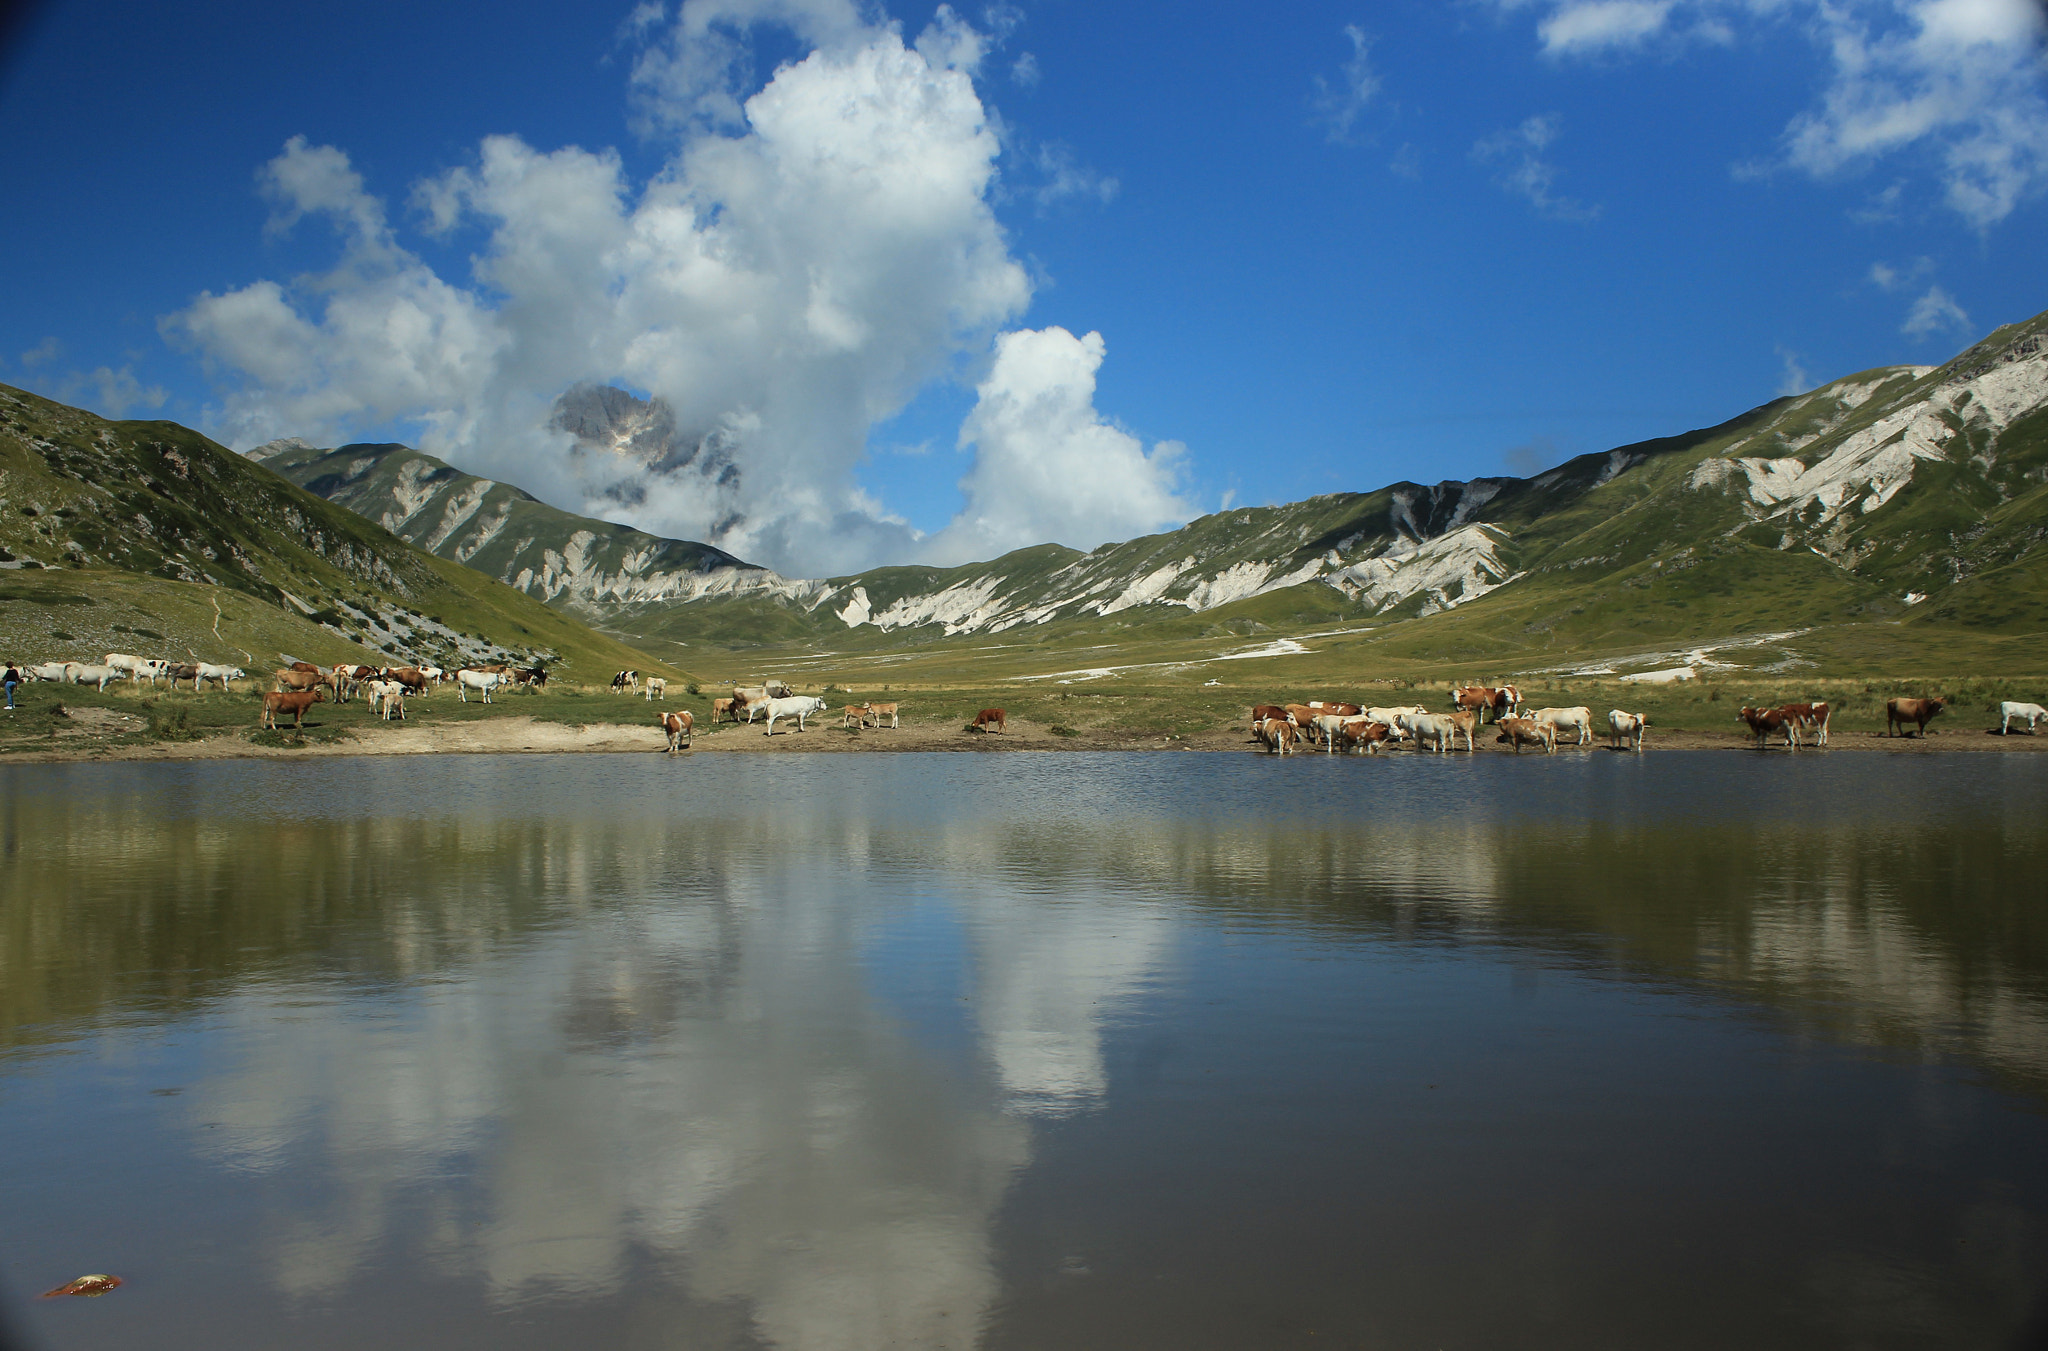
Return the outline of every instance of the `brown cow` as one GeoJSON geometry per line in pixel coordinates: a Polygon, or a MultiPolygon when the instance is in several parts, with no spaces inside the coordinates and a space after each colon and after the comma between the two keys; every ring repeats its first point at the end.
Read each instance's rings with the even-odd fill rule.
{"type": "Polygon", "coordinates": [[[1349,703],[1311,700],[1305,705],[1317,715],[1353,716],[1363,711],[1360,706],[1349,703]]]}
{"type": "Polygon", "coordinates": [[[174,692],[180,680],[190,680],[193,684],[194,693],[197,693],[199,688],[199,669],[197,663],[173,663],[168,665],[165,671],[171,682],[171,687],[174,692]]]}
{"type": "Polygon", "coordinates": [[[667,752],[673,753],[687,744],[693,744],[693,715],[687,711],[660,714],[658,721],[667,736],[667,752]]]}
{"type": "Polygon", "coordinates": [[[303,691],[320,687],[328,684],[328,677],[316,670],[306,671],[296,667],[278,670],[274,672],[280,691],[303,691]]]}
{"type": "Polygon", "coordinates": [[[986,731],[992,724],[995,731],[1000,732],[1005,731],[1006,717],[1004,710],[997,708],[988,708],[977,713],[972,725],[974,729],[986,731]]]}
{"type": "Polygon", "coordinates": [[[1757,738],[1758,749],[1762,749],[1770,734],[1780,732],[1784,733],[1788,747],[1796,748],[1798,721],[1783,708],[1752,708],[1746,706],[1740,709],[1737,716],[1748,725],[1757,738]]]}
{"type": "Polygon", "coordinates": [[[325,691],[323,687],[315,686],[310,689],[298,692],[268,692],[263,695],[263,712],[259,727],[275,729],[277,714],[288,710],[295,715],[295,729],[302,729],[304,713],[312,704],[325,701],[325,691]]]}
{"type": "Polygon", "coordinates": [[[386,679],[395,681],[404,686],[409,693],[423,695],[427,693],[430,683],[428,676],[417,667],[402,667],[400,668],[386,668],[383,674],[386,679]]]}
{"type": "Polygon", "coordinates": [[[1483,722],[1483,714],[1481,710],[1466,708],[1460,708],[1448,714],[1453,729],[1452,744],[1455,745],[1456,736],[1461,732],[1466,740],[1468,752],[1477,752],[1473,742],[1473,733],[1483,722]]]}
{"type": "Polygon", "coordinates": [[[895,702],[875,704],[871,702],[865,705],[874,724],[878,729],[885,717],[893,729],[900,729],[900,704],[895,702]]]}
{"type": "Polygon", "coordinates": [[[1831,713],[1830,705],[1825,701],[1809,703],[1788,703],[1780,710],[1795,720],[1799,726],[1814,733],[1815,744],[1825,747],[1828,743],[1828,730],[1831,713]]]}
{"type": "Polygon", "coordinates": [[[865,728],[868,724],[870,710],[867,704],[861,705],[848,705],[842,707],[843,718],[842,727],[865,728]]]}
{"type": "Polygon", "coordinates": [[[1913,722],[1916,732],[1924,735],[1927,723],[1944,710],[1951,699],[1945,696],[1927,699],[1913,698],[1894,698],[1887,701],[1887,735],[1902,734],[1905,723],[1913,722]]]}
{"type": "Polygon", "coordinates": [[[1521,703],[1519,690],[1510,684],[1500,687],[1461,687],[1453,691],[1453,710],[1472,710],[1480,714],[1483,723],[1489,713],[1495,723],[1504,717],[1514,716],[1521,703]]]}
{"type": "Polygon", "coordinates": [[[735,700],[730,697],[717,697],[712,700],[712,720],[714,724],[728,716],[736,723],[740,721],[735,706],[735,700]]]}
{"type": "Polygon", "coordinates": [[[1283,755],[1288,754],[1298,738],[1296,725],[1281,717],[1267,719],[1261,724],[1259,739],[1270,751],[1283,755]]]}
{"type": "Polygon", "coordinates": [[[1497,743],[1510,744],[1517,756],[1523,744],[1541,745],[1547,753],[1554,753],[1557,735],[1554,725],[1525,717],[1510,717],[1499,719],[1495,725],[1498,731],[1497,743]]]}
{"type": "Polygon", "coordinates": [[[1285,718],[1295,726],[1302,738],[1312,743],[1319,739],[1313,722],[1319,712],[1304,704],[1289,704],[1284,709],[1285,718]]]}
{"type": "Polygon", "coordinates": [[[319,674],[325,674],[322,668],[314,664],[301,661],[291,663],[289,669],[297,672],[319,674]]]}
{"type": "Polygon", "coordinates": [[[1381,745],[1387,743],[1392,734],[1391,728],[1386,724],[1367,718],[1360,717],[1347,720],[1342,724],[1339,740],[1344,749],[1361,748],[1368,754],[1375,753],[1381,745]]]}
{"type": "Polygon", "coordinates": [[[1254,740],[1260,739],[1262,724],[1269,718],[1284,718],[1288,715],[1283,707],[1272,705],[1260,705],[1252,708],[1250,716],[1251,735],[1254,740]]]}

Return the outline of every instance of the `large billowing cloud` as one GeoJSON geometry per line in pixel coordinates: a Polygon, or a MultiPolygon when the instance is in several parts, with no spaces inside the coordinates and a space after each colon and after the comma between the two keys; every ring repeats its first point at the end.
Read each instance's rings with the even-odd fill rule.
{"type": "Polygon", "coordinates": [[[1160,442],[1148,454],[1139,438],[1103,419],[1094,406],[1097,373],[1106,350],[1099,332],[1078,338],[1061,327],[1005,333],[998,341],[993,366],[960,433],[960,444],[977,449],[973,466],[960,485],[968,500],[959,516],[930,543],[934,561],[960,562],[1055,539],[1086,549],[1185,521],[1194,510],[1176,495],[1182,445],[1160,442]]]}
{"type": "MultiPolygon", "coordinates": [[[[224,385],[217,430],[236,446],[290,434],[330,443],[391,423],[415,429],[422,448],[568,507],[665,534],[708,540],[744,557],[812,576],[923,555],[924,537],[861,492],[853,478],[869,432],[933,381],[956,374],[1030,303],[1031,285],[990,206],[1000,144],[971,79],[989,41],[945,6],[914,44],[840,0],[689,0],[674,17],[644,4],[628,24],[643,40],[631,85],[641,126],[676,147],[664,168],[645,184],[629,181],[616,154],[571,147],[545,152],[512,135],[488,138],[473,162],[417,186],[413,202],[431,231],[483,230],[472,277],[450,283],[407,248],[342,151],[294,139],[261,175],[281,230],[308,216],[330,220],[343,242],[339,264],[327,274],[203,295],[164,326],[206,358],[224,385]],[[748,29],[761,21],[784,25],[813,50],[751,92],[748,29]],[[614,384],[648,393],[640,413],[601,393],[614,384]],[[606,439],[623,416],[636,434],[606,439]]],[[[1090,493],[1067,515],[1046,497],[1033,520],[1058,539],[1106,519],[1090,493]]]]}
{"type": "Polygon", "coordinates": [[[2048,97],[2044,97],[2042,45],[2048,30],[2040,0],[1497,0],[1505,9],[1535,11],[1542,50],[1555,57],[1617,56],[1655,43],[1783,41],[1788,29],[1804,32],[1825,54],[1829,71],[1817,103],[1787,126],[1780,155],[1783,165],[1826,177],[1890,156],[1916,150],[1927,157],[1951,208],[1980,230],[2005,218],[2019,202],[2048,186],[2048,97]]]}

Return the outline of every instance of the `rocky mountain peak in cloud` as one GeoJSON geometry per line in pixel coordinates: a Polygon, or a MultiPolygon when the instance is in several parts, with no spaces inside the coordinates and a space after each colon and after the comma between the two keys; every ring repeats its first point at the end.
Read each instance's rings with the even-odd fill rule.
{"type": "Polygon", "coordinates": [[[615,386],[581,382],[555,400],[547,428],[572,437],[571,453],[580,457],[612,457],[617,477],[600,468],[597,496],[627,507],[642,507],[648,500],[651,480],[665,480],[675,488],[722,499],[727,508],[714,519],[714,533],[730,534],[745,522],[745,513],[730,508],[743,492],[743,473],[736,459],[737,440],[724,426],[698,433],[682,428],[673,406],[659,395],[642,398],[615,386]]]}

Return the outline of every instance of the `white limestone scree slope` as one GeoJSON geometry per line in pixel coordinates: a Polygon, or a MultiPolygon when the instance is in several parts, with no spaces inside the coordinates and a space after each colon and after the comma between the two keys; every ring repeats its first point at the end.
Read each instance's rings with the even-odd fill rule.
{"type": "MultiPolygon", "coordinates": [[[[2048,315],[2004,328],[1942,367],[1900,366],[1854,374],[1803,395],[1774,401],[1717,427],[1577,458],[1530,478],[1497,477],[1332,494],[1282,506],[1229,509],[1170,532],[1082,552],[1050,544],[955,568],[891,567],[834,579],[790,579],[704,544],[665,539],[552,508],[512,486],[473,476],[403,445],[358,445],[323,451],[297,441],[275,441],[248,453],[305,487],[366,516],[421,547],[481,569],[545,601],[601,619],[628,610],[766,601],[804,617],[816,632],[934,628],[947,635],[996,633],[1062,618],[1202,612],[1295,586],[1328,586],[1364,615],[1423,616],[1458,607],[1540,573],[1614,570],[1641,561],[1605,544],[1601,526],[1622,511],[1668,515],[1649,550],[1697,549],[1730,538],[1813,552],[1872,580],[1901,575],[1900,596],[1963,580],[1973,566],[1954,539],[1935,540],[1908,510],[1917,486],[1950,496],[1982,534],[1996,510],[2048,481],[2039,453],[2048,383],[2048,315]]],[[[732,447],[694,447],[691,472],[731,465],[732,447]]]]}

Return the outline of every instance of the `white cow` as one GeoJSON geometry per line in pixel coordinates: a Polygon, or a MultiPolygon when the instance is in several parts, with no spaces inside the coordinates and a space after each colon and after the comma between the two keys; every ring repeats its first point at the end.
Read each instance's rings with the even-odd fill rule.
{"type": "Polygon", "coordinates": [[[1649,720],[1645,715],[1635,714],[1616,709],[1609,712],[1608,719],[1612,743],[1616,749],[1620,749],[1625,741],[1630,750],[1642,751],[1644,732],[1649,720]]]}
{"type": "Polygon", "coordinates": [[[389,721],[394,711],[402,721],[406,716],[404,706],[405,685],[397,681],[374,679],[367,682],[365,687],[369,693],[373,713],[381,708],[383,719],[389,721]]]}
{"type": "Polygon", "coordinates": [[[1311,721],[1326,747],[1326,753],[1334,754],[1344,725],[1355,719],[1357,715],[1324,714],[1313,717],[1311,721]]]}
{"type": "Polygon", "coordinates": [[[651,676],[646,678],[644,688],[644,697],[647,701],[659,697],[665,699],[665,678],[651,676]]]}
{"type": "Polygon", "coordinates": [[[793,718],[798,721],[798,731],[803,731],[806,717],[824,710],[825,700],[814,696],[795,696],[783,698],[771,698],[764,702],[768,718],[767,729],[764,735],[773,735],[775,722],[779,719],[793,718]]]}
{"type": "Polygon", "coordinates": [[[1574,744],[1584,745],[1593,738],[1591,709],[1583,705],[1566,708],[1546,708],[1537,710],[1531,715],[1538,724],[1550,726],[1561,741],[1569,733],[1576,731],[1579,739],[1574,744]]]}
{"type": "Polygon", "coordinates": [[[464,669],[456,672],[459,696],[462,702],[467,703],[466,692],[470,688],[478,689],[482,696],[482,701],[487,704],[492,702],[490,692],[505,682],[505,675],[497,672],[486,672],[464,669]]]}
{"type": "Polygon", "coordinates": [[[195,691],[208,680],[215,680],[219,682],[223,691],[227,692],[230,688],[229,683],[232,679],[247,678],[246,674],[241,667],[201,662],[197,664],[197,675],[195,679],[195,691]]]}
{"type": "Polygon", "coordinates": [[[127,676],[132,679],[133,671],[123,671],[108,665],[98,664],[66,663],[66,677],[69,682],[81,685],[92,684],[103,691],[109,682],[127,676]]]}
{"type": "Polygon", "coordinates": [[[2012,722],[2024,719],[2029,733],[2033,733],[2037,723],[2048,719],[2048,710],[2038,704],[2006,701],[1999,705],[2000,723],[1999,730],[2002,735],[2009,734],[2012,722]]]}
{"type": "Polygon", "coordinates": [[[1423,749],[1425,743],[1432,743],[1437,754],[1448,753],[1454,742],[1456,726],[1450,715],[1423,712],[1404,712],[1397,715],[1401,720],[1401,728],[1415,739],[1417,751],[1423,749]]]}
{"type": "Polygon", "coordinates": [[[1361,715],[1370,720],[1380,722],[1388,726],[1396,739],[1405,739],[1408,734],[1399,720],[1403,715],[1426,715],[1430,710],[1420,706],[1407,706],[1403,707],[1366,708],[1361,715]]]}
{"type": "Polygon", "coordinates": [[[68,680],[68,668],[76,664],[63,662],[46,662],[26,668],[27,674],[35,680],[62,683],[68,680]]]}

